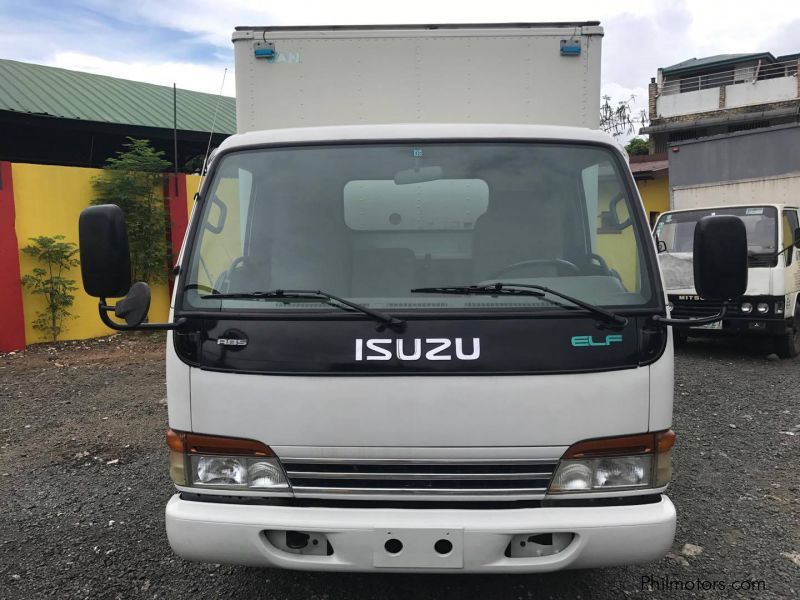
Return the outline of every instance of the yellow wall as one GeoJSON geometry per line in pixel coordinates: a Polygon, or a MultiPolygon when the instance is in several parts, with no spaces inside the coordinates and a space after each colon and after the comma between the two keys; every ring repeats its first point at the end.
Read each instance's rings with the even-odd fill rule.
{"type": "MultiPolygon", "coordinates": [[[[89,205],[93,195],[91,181],[102,171],[95,169],[13,163],[12,168],[17,237],[20,248],[30,244],[30,237],[64,235],[67,242],[78,243],[78,217],[82,209],[89,205]]],[[[97,299],[86,295],[81,284],[80,267],[64,275],[75,280],[78,287],[71,312],[76,318],[66,320],[60,340],[82,339],[110,334],[114,332],[101,323],[97,309],[97,299]]],[[[32,323],[37,313],[46,307],[43,298],[31,294],[23,287],[23,305],[25,317],[25,337],[28,344],[49,340],[46,335],[33,329],[32,323]]],[[[169,300],[167,284],[157,284],[153,286],[149,319],[154,322],[165,321],[168,315],[169,300]]],[[[38,264],[32,258],[20,253],[20,271],[23,276],[31,271],[38,264]]]]}
{"type": "Polygon", "coordinates": [[[186,186],[187,214],[190,218],[195,203],[194,196],[199,191],[199,187],[202,179],[200,175],[186,175],[186,186]]]}
{"type": "MultiPolygon", "coordinates": [[[[638,254],[636,250],[636,241],[633,227],[628,227],[620,231],[603,232],[601,225],[601,214],[610,209],[610,201],[619,192],[619,185],[616,179],[609,181],[600,181],[598,192],[597,247],[597,251],[605,260],[610,268],[616,270],[619,274],[623,283],[628,291],[636,291],[640,287],[638,254]]],[[[619,209],[626,214],[619,214],[623,221],[627,215],[627,211],[621,208],[619,209]]]]}
{"type": "Polygon", "coordinates": [[[636,182],[648,219],[651,212],[655,212],[660,213],[669,210],[669,190],[668,177],[664,171],[665,174],[656,176],[656,178],[649,180],[640,180],[636,182]]]}

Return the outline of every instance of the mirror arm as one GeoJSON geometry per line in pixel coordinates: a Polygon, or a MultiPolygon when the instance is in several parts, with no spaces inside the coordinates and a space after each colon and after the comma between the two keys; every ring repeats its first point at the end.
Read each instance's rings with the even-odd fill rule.
{"type": "Polygon", "coordinates": [[[658,315],[653,315],[652,320],[658,324],[667,325],[690,325],[688,326],[706,324],[722,320],[727,312],[727,308],[724,303],[719,313],[707,317],[703,317],[688,319],[671,318],[658,315]]]}
{"type": "Polygon", "coordinates": [[[173,323],[143,323],[133,326],[119,323],[110,319],[108,313],[114,311],[115,307],[107,304],[105,298],[101,298],[98,305],[98,309],[100,317],[103,323],[110,328],[117,331],[148,330],[173,330],[182,326],[188,320],[184,317],[180,317],[173,323]]]}

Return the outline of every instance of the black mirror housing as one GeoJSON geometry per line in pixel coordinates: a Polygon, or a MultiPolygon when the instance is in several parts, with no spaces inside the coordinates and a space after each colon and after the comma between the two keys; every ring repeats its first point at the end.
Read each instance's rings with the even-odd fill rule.
{"type": "Polygon", "coordinates": [[[150,307],[151,295],[150,289],[147,283],[143,282],[138,282],[133,284],[125,297],[117,302],[114,308],[114,312],[116,317],[124,319],[127,325],[133,327],[139,326],[146,318],[150,307]]]}
{"type": "Polygon", "coordinates": [[[722,301],[741,297],[745,293],[748,276],[748,255],[746,230],[742,220],[732,215],[705,216],[697,223],[694,234],[694,279],[696,292],[701,298],[722,301]]]}
{"type": "Polygon", "coordinates": [[[793,234],[794,238],[793,243],[792,245],[796,248],[800,248],[800,228],[798,228],[794,230],[793,234]]]}
{"type": "Polygon", "coordinates": [[[131,286],[131,273],[130,258],[126,224],[122,210],[116,205],[107,204],[88,207],[81,212],[79,219],[79,245],[83,286],[87,294],[98,298],[119,297],[126,295],[131,286]]]}

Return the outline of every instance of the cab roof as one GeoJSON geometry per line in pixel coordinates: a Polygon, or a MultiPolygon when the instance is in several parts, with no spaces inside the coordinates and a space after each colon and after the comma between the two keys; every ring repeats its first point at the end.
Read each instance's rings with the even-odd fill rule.
{"type": "Polygon", "coordinates": [[[542,125],[496,124],[427,124],[411,123],[405,124],[330,126],[268,130],[248,132],[228,137],[218,148],[218,152],[229,151],[238,147],[338,142],[369,142],[395,140],[458,140],[462,139],[477,140],[525,140],[579,142],[601,144],[614,148],[627,159],[624,149],[613,137],[601,131],[577,127],[542,125]]]}
{"type": "Polygon", "coordinates": [[[786,208],[791,209],[797,209],[797,206],[777,203],[743,203],[741,204],[732,204],[709,206],[704,206],[664,211],[661,215],[670,214],[711,210],[721,210],[733,208],[756,207],[773,207],[780,211],[781,210],[786,208]]]}

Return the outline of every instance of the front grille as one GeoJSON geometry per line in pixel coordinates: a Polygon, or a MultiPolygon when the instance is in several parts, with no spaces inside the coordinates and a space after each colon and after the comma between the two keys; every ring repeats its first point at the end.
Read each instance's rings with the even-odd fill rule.
{"type": "Polygon", "coordinates": [[[553,460],[446,460],[318,459],[284,458],[282,460],[295,496],[319,498],[330,497],[411,497],[417,499],[445,499],[450,496],[465,499],[506,499],[510,500],[541,498],[545,494],[557,462],[553,460]]]}
{"type": "MultiPolygon", "coordinates": [[[[720,301],[713,301],[701,299],[694,297],[684,298],[670,296],[670,302],[674,305],[671,313],[671,317],[676,318],[695,318],[711,316],[720,312],[722,304],[720,301]]],[[[728,311],[735,311],[738,307],[733,303],[727,303],[728,311]]]]}

